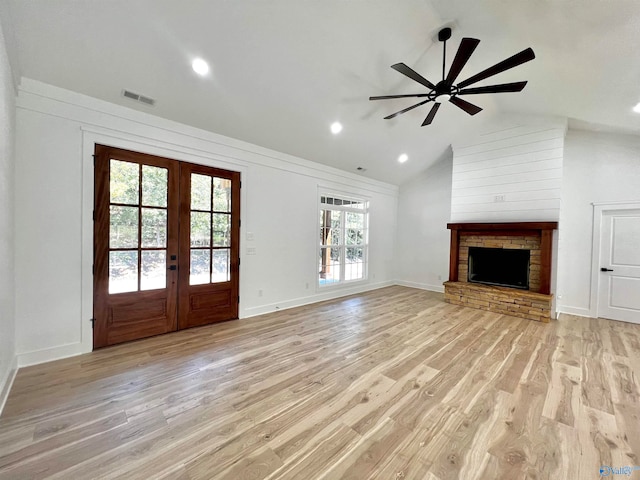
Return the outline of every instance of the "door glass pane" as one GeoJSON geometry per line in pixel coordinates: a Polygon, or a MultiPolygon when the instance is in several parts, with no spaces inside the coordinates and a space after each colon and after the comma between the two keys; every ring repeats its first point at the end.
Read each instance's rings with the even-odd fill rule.
{"type": "Polygon", "coordinates": [[[338,245],[342,244],[341,223],[341,216],[343,212],[339,211],[331,211],[330,238],[332,245],[338,245]]]}
{"type": "Polygon", "coordinates": [[[135,163],[121,161],[112,159],[110,162],[110,203],[121,203],[133,205],[137,205],[139,201],[139,165],[135,163]]]}
{"type": "Polygon", "coordinates": [[[109,253],[109,294],[138,291],[138,251],[113,251],[109,253]]]}
{"type": "Polygon", "coordinates": [[[360,229],[364,229],[364,214],[361,213],[345,212],[346,216],[346,228],[360,229]]]}
{"type": "Polygon", "coordinates": [[[220,247],[225,247],[230,245],[230,215],[226,214],[213,214],[213,246],[220,247]]]}
{"type": "Polygon", "coordinates": [[[213,184],[214,188],[213,193],[213,210],[219,212],[231,212],[231,181],[228,179],[213,177],[213,184]]]}
{"type": "Polygon", "coordinates": [[[363,248],[346,248],[345,280],[352,280],[359,279],[363,278],[364,268],[363,248]]]}
{"type": "Polygon", "coordinates": [[[201,250],[191,250],[190,255],[190,279],[189,281],[190,285],[205,284],[210,282],[210,249],[203,249],[201,250]]]}
{"type": "Polygon", "coordinates": [[[162,248],[166,247],[167,235],[167,214],[166,210],[158,209],[142,208],[142,248],[162,248]]]}
{"type": "Polygon", "coordinates": [[[363,230],[355,229],[346,229],[346,245],[359,245],[363,244],[364,240],[364,235],[363,230]]]}
{"type": "Polygon", "coordinates": [[[323,285],[335,283],[340,281],[340,271],[339,248],[320,248],[319,265],[319,284],[323,285]]]}
{"type": "Polygon", "coordinates": [[[142,204],[148,206],[167,207],[167,188],[168,170],[164,168],[142,165],[142,204]]]}
{"type": "Polygon", "coordinates": [[[230,280],[229,257],[229,249],[221,249],[219,250],[213,250],[212,283],[226,282],[230,280]]]}
{"type": "Polygon", "coordinates": [[[331,211],[329,210],[320,210],[320,223],[321,227],[320,230],[321,238],[320,236],[321,245],[331,245],[331,211]]]}
{"type": "Polygon", "coordinates": [[[166,251],[143,251],[141,259],[141,284],[140,289],[143,290],[159,289],[166,288],[166,274],[167,270],[166,259],[166,251]]]}
{"type": "Polygon", "coordinates": [[[191,247],[206,247],[210,246],[211,238],[211,214],[202,212],[191,212],[191,247]]]}
{"type": "Polygon", "coordinates": [[[132,207],[110,206],[110,240],[109,244],[110,248],[134,248],[138,246],[138,207],[132,207]]]}
{"type": "Polygon", "coordinates": [[[211,211],[211,177],[206,175],[191,174],[191,210],[204,210],[211,211]]]}

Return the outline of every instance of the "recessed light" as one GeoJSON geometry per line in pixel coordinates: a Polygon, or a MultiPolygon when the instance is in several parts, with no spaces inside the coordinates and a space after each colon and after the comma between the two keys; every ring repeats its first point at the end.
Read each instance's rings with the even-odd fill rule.
{"type": "Polygon", "coordinates": [[[633,111],[637,113],[640,113],[640,103],[638,103],[634,108],[633,106],[633,111]]]}
{"type": "Polygon", "coordinates": [[[209,66],[206,61],[200,58],[197,58],[193,60],[192,65],[193,70],[198,74],[202,76],[205,76],[209,71],[209,66]]]}
{"type": "Polygon", "coordinates": [[[405,163],[408,159],[408,155],[403,153],[398,158],[398,162],[403,163],[405,163]]]}
{"type": "Polygon", "coordinates": [[[331,131],[333,134],[337,134],[341,132],[343,128],[342,124],[339,122],[333,122],[330,127],[331,131]]]}

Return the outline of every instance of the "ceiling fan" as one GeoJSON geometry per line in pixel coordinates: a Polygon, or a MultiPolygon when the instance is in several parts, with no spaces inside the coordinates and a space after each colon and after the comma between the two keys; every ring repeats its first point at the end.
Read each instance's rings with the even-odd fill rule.
{"type": "Polygon", "coordinates": [[[446,27],[439,31],[438,40],[443,42],[443,60],[442,73],[443,79],[435,85],[402,62],[395,64],[390,67],[431,90],[427,93],[378,96],[369,97],[369,100],[380,100],[402,98],[425,98],[425,100],[383,118],[390,119],[430,102],[435,102],[421,126],[431,124],[442,102],[448,101],[471,115],[479,113],[483,109],[459,97],[465,95],[512,92],[521,92],[528,81],[517,82],[470,88],[465,87],[510,69],[534,59],[535,55],[532,49],[528,48],[506,59],[459,83],[455,84],[457,78],[481,40],[463,37],[448,74],[445,79],[446,42],[451,36],[451,28],[446,27]]]}

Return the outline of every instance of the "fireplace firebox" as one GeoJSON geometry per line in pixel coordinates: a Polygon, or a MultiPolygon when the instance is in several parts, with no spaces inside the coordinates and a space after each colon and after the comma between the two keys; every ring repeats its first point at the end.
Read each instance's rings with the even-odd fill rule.
{"type": "Polygon", "coordinates": [[[474,247],[470,246],[468,250],[468,282],[510,287],[525,290],[529,290],[530,250],[480,247],[474,247]]]}

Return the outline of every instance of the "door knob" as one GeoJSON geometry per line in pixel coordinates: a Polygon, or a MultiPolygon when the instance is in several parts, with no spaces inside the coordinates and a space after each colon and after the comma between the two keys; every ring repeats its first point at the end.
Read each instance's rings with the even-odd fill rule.
{"type": "Polygon", "coordinates": [[[613,269],[609,269],[605,267],[601,267],[600,270],[602,272],[610,272],[614,271],[613,269]]]}

